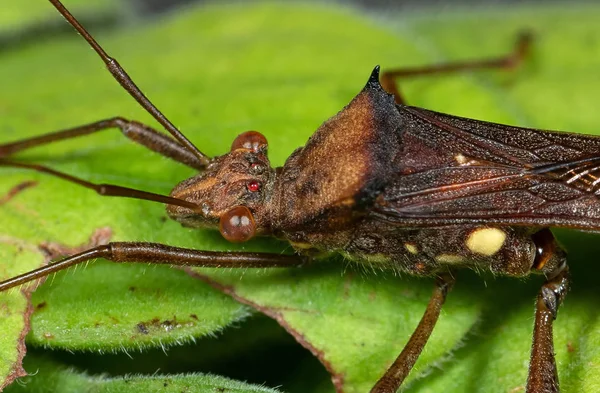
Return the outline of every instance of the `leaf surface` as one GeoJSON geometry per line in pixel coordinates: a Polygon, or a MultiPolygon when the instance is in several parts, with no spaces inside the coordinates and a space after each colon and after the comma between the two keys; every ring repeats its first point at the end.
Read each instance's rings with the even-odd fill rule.
{"type": "Polygon", "coordinates": [[[122,377],[91,376],[84,373],[78,373],[42,356],[34,355],[27,358],[27,367],[40,370],[39,375],[22,378],[22,383],[11,386],[11,392],[52,392],[75,393],[92,391],[99,393],[142,393],[159,391],[167,393],[208,392],[237,393],[277,393],[277,390],[255,385],[248,384],[217,376],[200,374],[172,375],[163,376],[159,375],[148,376],[138,375],[130,375],[122,377]]]}

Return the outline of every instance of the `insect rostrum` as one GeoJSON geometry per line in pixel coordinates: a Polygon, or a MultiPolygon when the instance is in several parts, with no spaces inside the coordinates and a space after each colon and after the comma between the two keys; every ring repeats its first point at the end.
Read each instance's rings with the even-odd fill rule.
{"type": "MultiPolygon", "coordinates": [[[[197,153],[141,124],[118,118],[84,127],[86,131],[119,126],[127,136],[160,153],[201,170],[201,174],[178,185],[168,199],[127,189],[81,183],[104,194],[149,199],[169,203],[168,214],[188,227],[216,226],[229,241],[245,241],[257,235],[270,235],[289,240],[301,257],[262,254],[214,253],[143,243],[114,243],[71,258],[34,273],[0,284],[4,290],[52,271],[99,256],[119,262],[133,261],[206,266],[291,266],[330,252],[339,252],[360,262],[419,275],[438,277],[438,284],[422,326],[393,369],[401,376],[388,374],[373,391],[393,391],[410,369],[436,319],[456,268],[469,267],[515,276],[539,273],[549,278],[539,297],[529,391],[557,390],[551,346],[551,321],[569,285],[564,254],[546,228],[558,226],[592,230],[597,228],[596,181],[598,146],[597,138],[503,126],[449,116],[401,104],[381,88],[377,69],[363,90],[344,110],[321,126],[304,147],[295,151],[282,168],[272,169],[268,161],[266,141],[255,133],[241,135],[228,154],[206,161],[197,153]]],[[[3,159],[2,165],[26,167],[61,175],[21,162],[3,159]]],[[[2,146],[2,156],[8,156],[24,148],[14,144],[2,146]]]]}

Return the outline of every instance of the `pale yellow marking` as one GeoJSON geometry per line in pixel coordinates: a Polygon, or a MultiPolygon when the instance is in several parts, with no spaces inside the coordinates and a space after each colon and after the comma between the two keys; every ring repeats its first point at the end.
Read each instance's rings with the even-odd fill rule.
{"type": "Polygon", "coordinates": [[[365,255],[363,256],[366,261],[373,263],[385,263],[389,262],[390,258],[387,256],[383,254],[368,254],[370,255],[365,255]]]}
{"type": "Polygon", "coordinates": [[[384,254],[353,254],[346,252],[341,252],[342,255],[347,259],[360,262],[367,262],[377,264],[382,264],[390,262],[390,258],[384,254]]]}
{"type": "Polygon", "coordinates": [[[460,153],[456,155],[454,157],[458,164],[463,165],[468,163],[468,162],[467,158],[462,154],[460,153]]]}
{"type": "Polygon", "coordinates": [[[441,254],[435,257],[437,262],[442,263],[453,264],[457,264],[465,261],[465,258],[459,255],[453,254],[441,254]]]}
{"type": "Polygon", "coordinates": [[[346,198],[341,200],[339,203],[339,205],[344,206],[353,206],[355,203],[355,199],[351,197],[350,198],[346,198]]]}
{"type": "Polygon", "coordinates": [[[406,250],[412,254],[416,254],[418,253],[418,249],[416,245],[413,243],[404,243],[404,246],[406,250]]]}
{"type": "Polygon", "coordinates": [[[475,230],[469,234],[465,242],[466,246],[471,252],[487,256],[492,256],[500,250],[504,244],[506,239],[506,233],[498,228],[481,228],[475,230]]]}
{"type": "Polygon", "coordinates": [[[290,241],[291,244],[294,248],[299,249],[308,249],[313,248],[313,245],[310,243],[296,242],[292,242],[290,241]]]}

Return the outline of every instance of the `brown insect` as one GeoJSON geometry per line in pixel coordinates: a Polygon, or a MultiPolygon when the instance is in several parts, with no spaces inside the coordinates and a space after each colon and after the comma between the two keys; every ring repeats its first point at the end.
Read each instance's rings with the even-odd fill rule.
{"type": "Polygon", "coordinates": [[[432,332],[447,294],[454,283],[453,270],[464,267],[518,277],[536,273],[547,278],[538,295],[527,392],[559,392],[551,326],[570,283],[565,253],[558,245],[548,227],[594,230],[600,229],[600,138],[596,137],[506,126],[443,114],[405,105],[395,81],[401,77],[482,68],[513,68],[525,57],[531,42],[529,35],[521,35],[512,54],[498,59],[384,72],[381,77],[376,67],[363,90],[344,109],[322,125],[302,148],[296,150],[281,169],[269,166],[266,137],[254,131],[244,132],[233,141],[230,152],[211,159],[197,149],[142,93],[115,59],[111,58],[58,0],[49,0],[101,57],[116,80],[172,135],[167,136],[143,124],[117,117],[33,138],[0,145],[0,165],[30,169],[59,177],[96,191],[101,195],[143,199],[167,204],[168,215],[185,226],[218,228],[225,239],[240,243],[257,236],[272,236],[289,241],[297,253],[293,255],[260,253],[199,251],[146,242],[116,242],[99,246],[0,283],[0,292],[95,258],[103,258],[116,262],[141,262],[185,266],[217,267],[296,267],[324,254],[339,252],[361,263],[422,276],[437,277],[435,289],[424,315],[405,348],[370,392],[395,392],[410,371],[432,332]],[[113,185],[99,185],[38,165],[5,158],[28,148],[117,127],[130,139],[162,155],[199,170],[200,174],[178,184],[169,197],[113,185]]]}

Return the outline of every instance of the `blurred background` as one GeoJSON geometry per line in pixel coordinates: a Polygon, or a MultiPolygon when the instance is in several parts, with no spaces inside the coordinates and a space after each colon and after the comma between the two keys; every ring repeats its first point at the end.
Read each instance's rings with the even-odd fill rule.
{"type": "MultiPolygon", "coordinates": [[[[79,6],[84,10],[82,20],[96,29],[101,26],[109,27],[122,22],[129,23],[137,18],[152,18],[164,13],[173,12],[183,7],[212,2],[205,0],[92,0],[88,1],[78,0],[69,1],[70,9],[77,10],[79,6]]],[[[21,1],[5,1],[0,16],[0,50],[16,45],[33,38],[37,39],[50,35],[54,32],[66,30],[66,25],[48,13],[49,7],[40,7],[40,0],[23,0],[21,1]],[[19,19],[19,25],[14,24],[19,19]],[[14,15],[20,15],[18,19],[14,15]]],[[[329,0],[309,0],[302,3],[325,3],[333,5],[349,6],[382,15],[389,11],[403,11],[407,12],[428,10],[434,13],[441,13],[454,9],[474,6],[478,8],[494,7],[509,8],[514,5],[519,4],[535,5],[540,4],[565,4],[569,2],[554,0],[458,0],[451,1],[435,0],[347,0],[343,1],[329,0]]]]}

